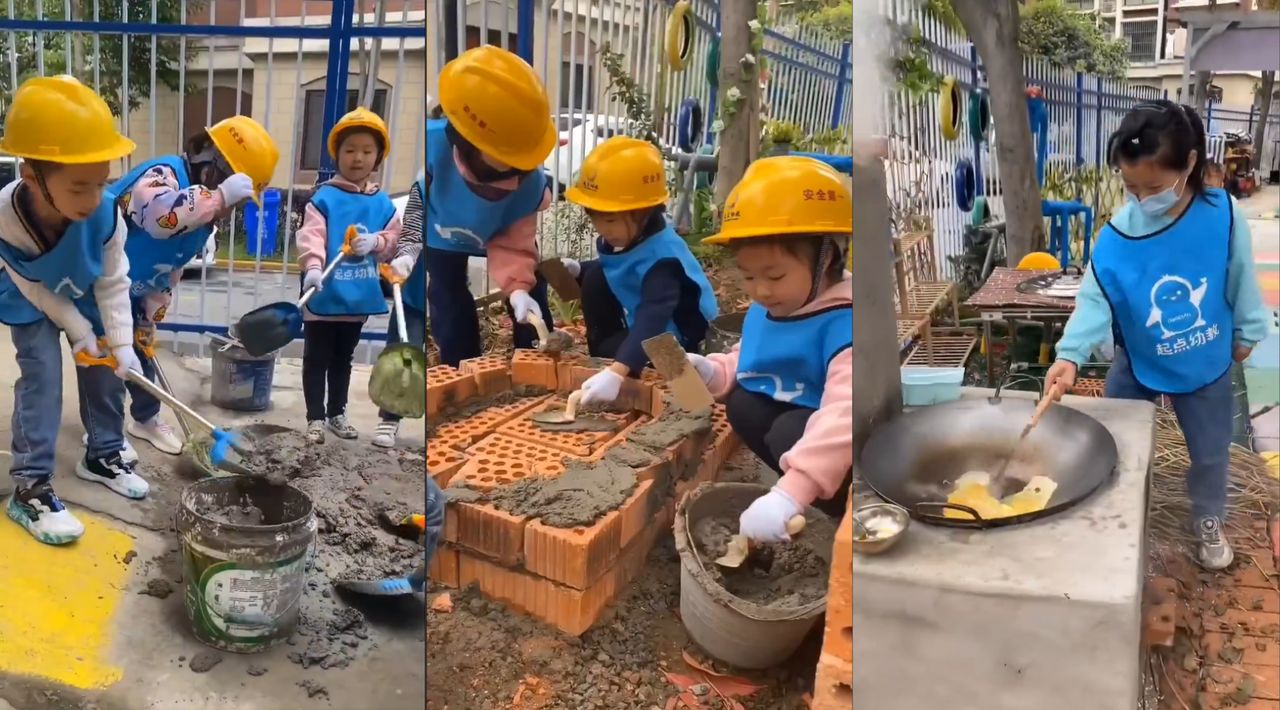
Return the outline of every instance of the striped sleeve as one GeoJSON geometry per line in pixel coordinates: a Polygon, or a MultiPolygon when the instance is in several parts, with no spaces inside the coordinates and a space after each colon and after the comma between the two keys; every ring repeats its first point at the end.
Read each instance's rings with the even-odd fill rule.
{"type": "Polygon", "coordinates": [[[424,208],[422,196],[417,189],[411,189],[405,209],[401,232],[396,251],[396,257],[408,256],[416,260],[422,251],[423,245],[423,234],[424,208]]]}

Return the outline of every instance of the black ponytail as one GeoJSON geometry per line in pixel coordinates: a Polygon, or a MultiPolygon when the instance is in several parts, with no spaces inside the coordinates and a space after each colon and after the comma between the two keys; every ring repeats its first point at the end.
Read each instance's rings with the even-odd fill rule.
{"type": "Polygon", "coordinates": [[[1186,186],[1196,197],[1206,197],[1205,174],[1208,162],[1206,132],[1202,120],[1193,108],[1165,100],[1152,100],[1137,104],[1124,116],[1118,129],[1110,136],[1107,147],[1108,163],[1114,169],[1121,163],[1130,163],[1143,159],[1155,159],[1162,167],[1181,172],[1189,170],[1186,186]],[[1194,166],[1188,164],[1188,156],[1194,150],[1196,155],[1194,166]]]}

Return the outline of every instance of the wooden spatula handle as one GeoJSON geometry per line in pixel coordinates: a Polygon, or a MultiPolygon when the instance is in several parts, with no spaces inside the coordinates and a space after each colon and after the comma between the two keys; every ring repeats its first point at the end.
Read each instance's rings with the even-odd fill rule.
{"type": "Polygon", "coordinates": [[[788,534],[793,536],[798,534],[805,528],[806,520],[803,515],[795,515],[787,521],[785,528],[788,534]]]}

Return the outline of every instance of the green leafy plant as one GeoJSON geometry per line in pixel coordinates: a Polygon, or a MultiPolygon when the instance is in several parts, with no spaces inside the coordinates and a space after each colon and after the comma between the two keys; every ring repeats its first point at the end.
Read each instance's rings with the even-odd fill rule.
{"type": "Polygon", "coordinates": [[[765,140],[772,145],[784,144],[798,146],[806,140],[807,134],[801,126],[792,122],[777,120],[772,120],[767,122],[763,131],[765,140]]]}
{"type": "Polygon", "coordinates": [[[1113,38],[1096,25],[1093,14],[1077,12],[1065,6],[1061,0],[1040,0],[1034,4],[1023,7],[1020,19],[1019,46],[1024,54],[1042,57],[1059,66],[1077,71],[1090,73],[1112,78],[1123,78],[1129,69],[1127,40],[1113,38]]]}
{"type": "Polygon", "coordinates": [[[661,150],[661,144],[656,131],[650,95],[631,75],[626,68],[626,55],[613,51],[609,43],[605,43],[600,50],[601,61],[609,77],[609,83],[606,90],[611,100],[621,103],[627,116],[638,128],[640,133],[637,137],[650,142],[661,150]]]}
{"type": "Polygon", "coordinates": [[[918,28],[900,26],[895,29],[895,48],[892,54],[891,65],[899,86],[911,100],[918,100],[937,91],[941,85],[943,77],[932,69],[929,60],[929,51],[925,45],[923,36],[918,28]]]}

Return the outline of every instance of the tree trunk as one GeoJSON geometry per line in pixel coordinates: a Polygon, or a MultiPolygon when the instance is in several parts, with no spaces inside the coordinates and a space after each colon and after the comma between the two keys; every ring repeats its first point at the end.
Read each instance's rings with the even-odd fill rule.
{"type": "Polygon", "coordinates": [[[1272,70],[1262,72],[1259,99],[1260,106],[1257,123],[1254,128],[1253,143],[1254,150],[1253,167],[1257,170],[1261,170],[1268,123],[1271,115],[1271,108],[1274,101],[1276,72],[1272,70]]]}
{"type": "Polygon", "coordinates": [[[1210,86],[1212,81],[1213,73],[1208,71],[1197,71],[1196,74],[1190,104],[1203,119],[1206,117],[1206,110],[1208,103],[1210,86]]]}
{"type": "Polygon", "coordinates": [[[862,448],[873,429],[902,412],[901,381],[895,309],[893,301],[893,269],[888,267],[893,254],[884,164],[875,157],[856,157],[851,179],[857,207],[853,212],[854,251],[852,285],[852,300],[855,313],[853,347],[854,370],[858,384],[858,396],[853,399],[854,461],[858,459],[862,448]]]}
{"type": "MultiPolygon", "coordinates": [[[[752,33],[747,23],[757,18],[757,6],[755,0],[721,0],[721,39],[718,105],[725,124],[718,141],[719,153],[715,191],[715,200],[718,205],[723,205],[730,191],[738,182],[755,156],[751,154],[752,130],[758,124],[759,100],[758,65],[745,68],[739,60],[751,52],[752,33]],[[728,118],[729,104],[727,97],[729,90],[736,88],[743,96],[737,103],[732,116],[728,118]]],[[[697,66],[688,66],[685,71],[699,71],[697,66]]]]}
{"type": "Polygon", "coordinates": [[[951,0],[952,6],[975,46],[986,71],[990,93],[991,110],[996,136],[995,150],[1000,170],[1000,178],[1007,232],[1008,263],[1015,264],[1025,255],[1042,247],[1045,233],[1042,212],[1040,187],[1035,175],[1035,155],[1026,102],[1026,82],[1022,66],[1022,56],[1018,48],[1019,20],[1017,0],[951,0]]]}

